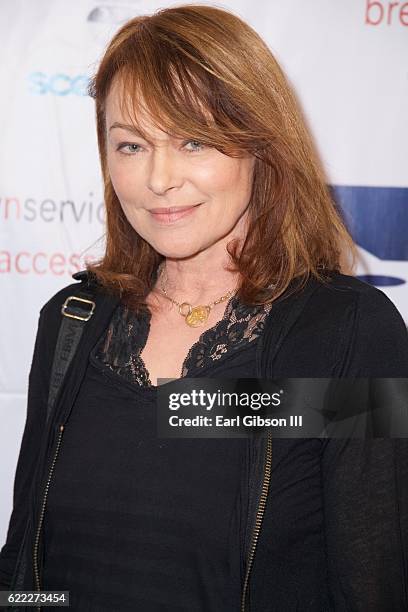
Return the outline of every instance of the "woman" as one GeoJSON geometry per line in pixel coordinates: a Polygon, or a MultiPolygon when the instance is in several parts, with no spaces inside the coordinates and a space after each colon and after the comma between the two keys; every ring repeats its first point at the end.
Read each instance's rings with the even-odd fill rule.
{"type": "Polygon", "coordinates": [[[209,6],[185,5],[132,19],[112,38],[92,83],[107,214],[107,240],[104,258],[73,277],[81,281],[80,290],[99,296],[98,313],[87,326],[47,427],[46,410],[52,363],[65,298],[79,293],[77,282],[58,292],[42,307],[30,378],[27,422],[17,467],[13,515],[0,559],[2,588],[70,591],[71,610],[216,611],[401,611],[407,609],[406,573],[407,489],[401,473],[407,468],[407,441],[394,439],[271,439],[158,439],[155,404],[160,378],[202,377],[246,378],[301,377],[408,377],[408,340],[403,320],[390,300],[380,291],[344,273],[353,244],[333,204],[318,157],[286,79],[266,45],[250,27],[230,12],[209,6]]]}

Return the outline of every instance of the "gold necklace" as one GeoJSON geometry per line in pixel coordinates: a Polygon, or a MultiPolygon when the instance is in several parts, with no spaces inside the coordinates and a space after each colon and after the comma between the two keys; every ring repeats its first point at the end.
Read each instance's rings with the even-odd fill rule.
{"type": "Polygon", "coordinates": [[[186,302],[179,303],[168,295],[163,282],[161,278],[161,288],[165,297],[178,307],[179,314],[184,317],[186,324],[192,327],[198,327],[203,325],[207,320],[211,310],[215,305],[224,301],[234,294],[234,290],[231,290],[220,298],[209,304],[205,305],[198,305],[193,307],[190,303],[186,302]]]}

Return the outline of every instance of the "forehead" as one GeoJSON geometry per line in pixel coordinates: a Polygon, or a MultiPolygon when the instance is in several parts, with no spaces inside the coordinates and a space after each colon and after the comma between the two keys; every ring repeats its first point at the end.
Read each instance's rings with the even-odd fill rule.
{"type": "Polygon", "coordinates": [[[149,122],[149,114],[141,92],[136,92],[132,95],[126,91],[122,84],[115,79],[111,86],[105,102],[105,111],[107,122],[111,123],[115,121],[125,123],[137,118],[138,122],[142,120],[149,122]]]}
{"type": "MultiPolygon", "coordinates": [[[[155,132],[159,133],[163,132],[172,133],[183,132],[183,128],[176,125],[171,116],[171,107],[165,112],[155,96],[151,106],[147,103],[140,88],[138,88],[132,83],[133,90],[128,87],[126,80],[118,75],[112,81],[105,103],[105,117],[108,130],[114,122],[131,125],[142,133],[145,131],[151,133],[155,132]]],[[[195,105],[199,115],[205,118],[203,121],[194,121],[195,125],[195,129],[200,129],[200,122],[203,127],[213,123],[213,118],[211,112],[206,108],[200,100],[195,99],[195,105]]]]}

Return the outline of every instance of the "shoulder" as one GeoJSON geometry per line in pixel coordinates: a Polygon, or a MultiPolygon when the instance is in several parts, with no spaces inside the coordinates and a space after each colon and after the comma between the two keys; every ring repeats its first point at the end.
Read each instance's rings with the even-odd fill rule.
{"type": "MultiPolygon", "coordinates": [[[[288,363],[293,376],[362,376],[408,376],[408,333],[401,315],[394,304],[385,293],[373,286],[355,277],[335,272],[331,272],[327,281],[321,282],[314,278],[310,279],[302,292],[292,294],[283,310],[287,310],[290,324],[285,331],[285,337],[276,356],[275,367],[284,368],[288,363]]],[[[269,344],[268,350],[273,351],[269,344]]]]}
{"type": "Polygon", "coordinates": [[[69,297],[74,296],[88,297],[90,300],[98,293],[103,293],[102,288],[98,285],[93,276],[89,274],[87,270],[83,270],[71,275],[76,282],[71,283],[61,288],[48,299],[42,306],[40,310],[40,320],[45,320],[48,328],[59,325],[61,317],[61,311],[64,304],[69,297]]]}
{"type": "Polygon", "coordinates": [[[104,288],[100,286],[93,275],[92,275],[85,270],[72,275],[77,282],[67,285],[58,291],[44,304],[40,310],[40,317],[39,321],[41,329],[46,329],[48,334],[56,333],[61,323],[61,316],[63,307],[65,312],[70,312],[76,315],[83,315],[94,309],[91,304],[69,300],[69,298],[74,297],[90,300],[97,305],[97,311],[101,311],[101,305],[104,312],[111,304],[115,304],[120,299],[115,297],[112,299],[106,292],[104,288]],[[103,299],[109,297],[109,300],[103,299]]]}
{"type": "Polygon", "coordinates": [[[372,297],[376,297],[380,299],[386,298],[386,300],[390,301],[384,292],[370,284],[354,276],[343,274],[339,272],[331,272],[327,283],[316,282],[320,292],[325,293],[326,291],[330,293],[332,291],[341,293],[350,296],[348,297],[363,295],[369,295],[372,297]]]}
{"type": "MultiPolygon", "coordinates": [[[[121,299],[115,295],[109,295],[86,270],[72,275],[77,282],[71,283],[62,288],[52,295],[40,310],[36,341],[38,351],[42,356],[42,367],[46,370],[51,367],[52,359],[58,339],[62,320],[68,320],[61,315],[76,315],[68,321],[78,320],[78,314],[83,322],[90,320],[85,336],[92,338],[94,334],[100,334],[107,324],[115,308],[121,299]],[[86,304],[77,301],[70,302],[65,306],[67,300],[70,296],[91,300],[94,304],[86,304]]],[[[69,326],[70,334],[73,328],[69,326]]]]}
{"type": "Polygon", "coordinates": [[[347,351],[344,357],[344,375],[351,377],[408,377],[408,331],[402,316],[393,302],[384,292],[358,279],[346,276],[338,280],[339,285],[355,296],[349,328],[344,331],[347,340],[347,351]]]}
{"type": "Polygon", "coordinates": [[[395,322],[399,327],[405,327],[402,317],[395,305],[383,291],[355,277],[330,270],[325,281],[318,280],[314,277],[310,277],[302,290],[290,293],[288,299],[278,300],[280,310],[290,313],[296,313],[296,324],[317,325],[321,328],[325,324],[338,326],[344,323],[349,328],[351,324],[359,318],[364,318],[366,327],[374,330],[380,321],[384,324],[395,322]]]}
{"type": "Polygon", "coordinates": [[[317,282],[311,300],[311,305],[316,307],[320,304],[325,310],[329,316],[341,316],[345,307],[354,313],[355,317],[365,317],[366,327],[374,327],[380,321],[384,324],[394,321],[405,327],[402,317],[395,305],[383,291],[353,276],[334,272],[330,274],[330,279],[327,283],[317,282]]]}

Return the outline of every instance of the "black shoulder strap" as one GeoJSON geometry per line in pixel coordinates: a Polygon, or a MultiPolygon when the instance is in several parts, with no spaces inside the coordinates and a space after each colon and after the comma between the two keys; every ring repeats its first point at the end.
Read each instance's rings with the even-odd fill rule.
{"type": "MultiPolygon", "coordinates": [[[[62,305],[61,311],[62,317],[58,335],[51,373],[47,409],[47,424],[50,418],[58,392],[61,387],[70,364],[75,354],[86,323],[94,314],[98,301],[98,297],[97,293],[88,281],[86,288],[79,289],[69,296],[62,305]]],[[[80,271],[72,276],[77,280],[82,280],[87,278],[87,271],[80,271]]]]}
{"type": "MultiPolygon", "coordinates": [[[[109,317],[116,303],[116,299],[107,300],[103,293],[98,291],[86,270],[72,275],[75,280],[83,280],[88,281],[80,284],[78,288],[74,287],[72,293],[61,306],[61,324],[59,329],[51,372],[50,385],[47,408],[47,425],[54,409],[57,395],[60,391],[70,364],[76,352],[87,322],[94,316],[97,305],[98,307],[98,315],[95,320],[101,315],[103,321],[109,317]]],[[[24,586],[28,569],[27,565],[28,545],[27,541],[31,526],[29,516],[18,556],[11,584],[10,590],[21,590],[24,586]]],[[[18,608],[7,607],[7,610],[11,609],[19,611],[23,609],[20,605],[18,608]]]]}

